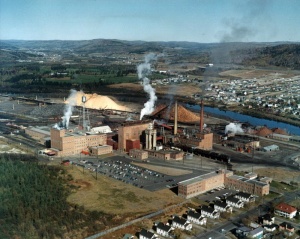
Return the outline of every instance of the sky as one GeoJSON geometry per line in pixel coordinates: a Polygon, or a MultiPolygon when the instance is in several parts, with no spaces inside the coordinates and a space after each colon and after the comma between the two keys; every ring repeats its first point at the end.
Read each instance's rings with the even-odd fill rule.
{"type": "Polygon", "coordinates": [[[183,41],[207,43],[216,42],[255,42],[300,41],[300,0],[0,0],[0,40],[14,39],[21,40],[73,40],[108,39],[154,41],[183,41]]]}

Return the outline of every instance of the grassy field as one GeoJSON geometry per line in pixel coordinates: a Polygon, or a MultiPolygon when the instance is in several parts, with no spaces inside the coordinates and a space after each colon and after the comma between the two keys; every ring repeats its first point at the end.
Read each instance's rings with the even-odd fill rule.
{"type": "Polygon", "coordinates": [[[184,201],[168,189],[161,190],[154,193],[149,191],[132,186],[111,178],[98,174],[98,180],[95,179],[95,173],[87,171],[83,174],[82,169],[75,167],[70,167],[66,170],[75,178],[71,183],[79,188],[68,197],[68,202],[76,203],[83,206],[87,209],[101,211],[114,215],[124,217],[124,220],[129,220],[131,217],[136,218],[137,216],[146,214],[163,208],[167,206],[184,201]]]}

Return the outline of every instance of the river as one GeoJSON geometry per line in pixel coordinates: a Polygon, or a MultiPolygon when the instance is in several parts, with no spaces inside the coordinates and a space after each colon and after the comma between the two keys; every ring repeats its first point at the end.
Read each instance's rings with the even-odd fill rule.
{"type": "MultiPolygon", "coordinates": [[[[269,128],[278,128],[283,129],[287,132],[292,135],[296,135],[300,136],[300,127],[285,123],[272,120],[254,117],[252,116],[246,115],[231,111],[227,111],[221,110],[217,108],[209,107],[205,106],[204,108],[204,112],[213,114],[217,116],[224,116],[233,120],[238,121],[244,123],[246,122],[254,126],[261,126],[265,125],[269,128]]],[[[199,112],[200,110],[200,106],[198,105],[193,105],[187,104],[186,107],[195,110],[199,112]]]]}

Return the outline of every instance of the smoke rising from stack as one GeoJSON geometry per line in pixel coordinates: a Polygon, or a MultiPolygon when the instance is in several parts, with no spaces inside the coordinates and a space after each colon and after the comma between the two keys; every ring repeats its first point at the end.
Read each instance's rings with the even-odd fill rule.
{"type": "Polygon", "coordinates": [[[154,110],[154,106],[157,99],[157,97],[155,94],[155,89],[151,86],[150,81],[148,77],[151,73],[151,61],[155,61],[158,57],[153,53],[151,53],[147,55],[146,54],[144,63],[140,64],[137,68],[138,74],[139,79],[142,80],[143,84],[143,88],[145,92],[149,95],[149,100],[144,104],[144,108],[141,111],[140,116],[140,120],[142,119],[144,115],[148,115],[152,113],[154,110]]]}
{"type": "Polygon", "coordinates": [[[240,123],[231,123],[227,125],[226,124],[225,130],[225,134],[227,134],[229,132],[236,134],[237,133],[244,133],[244,129],[243,131],[242,126],[240,123]]]}
{"type": "Polygon", "coordinates": [[[69,125],[70,118],[72,115],[73,110],[76,105],[77,101],[77,91],[73,89],[70,90],[70,94],[68,97],[66,101],[67,103],[65,106],[64,110],[64,114],[62,122],[59,123],[54,125],[53,128],[59,129],[63,129],[64,128],[68,129],[69,125]]]}

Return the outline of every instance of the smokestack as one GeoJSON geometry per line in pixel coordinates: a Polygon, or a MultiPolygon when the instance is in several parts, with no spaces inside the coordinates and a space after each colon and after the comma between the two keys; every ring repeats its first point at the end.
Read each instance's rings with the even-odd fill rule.
{"type": "Polygon", "coordinates": [[[200,132],[203,132],[204,120],[204,107],[203,100],[201,100],[201,104],[200,119],[200,132]]]}
{"type": "Polygon", "coordinates": [[[175,101],[174,112],[174,135],[178,134],[177,133],[177,127],[178,115],[178,111],[177,100],[175,101]]]}

